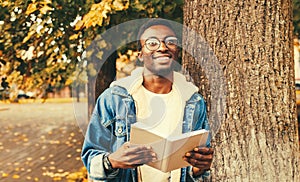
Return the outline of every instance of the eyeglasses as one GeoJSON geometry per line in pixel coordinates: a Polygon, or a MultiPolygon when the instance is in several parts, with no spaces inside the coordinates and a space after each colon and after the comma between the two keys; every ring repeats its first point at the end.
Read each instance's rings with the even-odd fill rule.
{"type": "Polygon", "coordinates": [[[148,50],[153,51],[158,50],[160,48],[161,44],[161,42],[164,42],[164,44],[165,44],[167,48],[172,49],[176,49],[178,45],[178,39],[175,37],[167,37],[162,41],[161,41],[157,38],[155,37],[151,37],[146,40],[144,45],[148,50]]]}

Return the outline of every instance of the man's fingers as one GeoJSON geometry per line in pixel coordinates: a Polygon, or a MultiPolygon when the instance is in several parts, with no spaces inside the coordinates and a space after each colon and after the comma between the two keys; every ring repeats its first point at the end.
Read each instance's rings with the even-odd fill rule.
{"type": "Polygon", "coordinates": [[[155,154],[151,147],[149,146],[136,145],[138,146],[129,145],[131,146],[127,146],[127,148],[125,148],[124,152],[125,154],[123,155],[145,155],[143,156],[153,155],[155,154]]]}
{"type": "Polygon", "coordinates": [[[196,149],[195,147],[193,151],[199,153],[208,155],[206,154],[213,154],[214,153],[214,149],[213,148],[203,147],[196,147],[196,149]]]}
{"type": "Polygon", "coordinates": [[[157,158],[156,154],[152,149],[150,146],[139,145],[133,144],[125,144],[124,147],[123,155],[123,159],[129,166],[140,165],[153,161],[155,161],[157,158]]]}
{"type": "Polygon", "coordinates": [[[184,157],[183,159],[189,163],[193,166],[201,169],[210,169],[212,162],[210,161],[201,161],[191,158],[184,157]]]}
{"type": "Polygon", "coordinates": [[[199,153],[193,152],[189,152],[187,153],[186,153],[185,157],[201,161],[212,161],[213,159],[213,154],[206,154],[204,155],[199,153]]]}

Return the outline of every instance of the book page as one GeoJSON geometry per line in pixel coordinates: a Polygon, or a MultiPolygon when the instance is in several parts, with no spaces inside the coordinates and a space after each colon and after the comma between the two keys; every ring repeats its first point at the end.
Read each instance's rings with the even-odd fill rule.
{"type": "Polygon", "coordinates": [[[143,144],[151,146],[157,155],[158,161],[149,163],[147,165],[151,166],[164,172],[168,172],[172,170],[184,167],[191,165],[183,160],[183,155],[184,156],[186,152],[193,150],[196,146],[205,146],[208,136],[209,132],[206,130],[199,130],[186,133],[174,136],[171,136],[167,138],[164,138],[147,130],[147,125],[141,124],[143,123],[137,124],[138,123],[131,125],[131,135],[130,142],[134,144],[143,144]]]}
{"type": "Polygon", "coordinates": [[[193,132],[189,134],[183,134],[183,136],[179,136],[173,137],[169,140],[169,137],[166,144],[165,149],[165,154],[164,154],[166,157],[163,162],[161,170],[165,172],[184,167],[189,166],[190,164],[183,160],[183,156],[189,151],[193,150],[195,147],[200,146],[205,146],[207,139],[208,135],[208,131],[204,130],[205,131],[198,131],[193,133],[193,132]]]}
{"type": "Polygon", "coordinates": [[[162,160],[164,155],[165,143],[166,142],[165,138],[164,138],[153,133],[149,132],[143,128],[138,128],[144,125],[137,125],[133,124],[131,127],[131,131],[130,142],[134,144],[143,144],[149,146],[151,146],[154,151],[157,155],[157,160],[156,162],[152,162],[147,165],[149,165],[158,169],[162,168],[161,167],[162,160]]]}

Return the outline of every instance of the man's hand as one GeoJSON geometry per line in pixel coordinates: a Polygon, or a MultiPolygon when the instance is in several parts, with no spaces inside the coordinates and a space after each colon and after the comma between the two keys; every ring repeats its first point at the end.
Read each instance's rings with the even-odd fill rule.
{"type": "Polygon", "coordinates": [[[189,163],[193,166],[193,174],[194,176],[198,176],[200,175],[206,170],[210,169],[213,158],[213,154],[214,150],[212,148],[202,147],[195,147],[193,151],[187,152],[183,158],[183,159],[189,163]]]}
{"type": "Polygon", "coordinates": [[[125,142],[116,152],[109,154],[108,158],[113,168],[124,168],[122,169],[130,168],[134,168],[140,165],[142,165],[152,161],[155,161],[157,159],[156,155],[153,151],[150,146],[131,144],[129,142],[125,142]]]}

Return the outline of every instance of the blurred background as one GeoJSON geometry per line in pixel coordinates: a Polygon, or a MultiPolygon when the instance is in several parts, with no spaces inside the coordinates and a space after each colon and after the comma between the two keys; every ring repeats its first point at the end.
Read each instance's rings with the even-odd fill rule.
{"type": "MultiPolygon", "coordinates": [[[[113,79],[126,76],[138,65],[136,46],[134,42],[118,49],[110,55],[105,55],[106,49],[110,49],[115,45],[98,36],[112,27],[121,23],[142,18],[160,17],[181,23],[183,14],[183,0],[101,0],[23,0],[7,1],[1,1],[0,22],[0,124],[3,129],[0,133],[0,181],[61,181],[86,181],[86,173],[80,161],[80,153],[85,127],[96,97],[113,79]],[[102,69],[98,70],[99,64],[105,62],[102,69]],[[109,61],[102,59],[107,56],[109,61]],[[86,58],[92,57],[93,61],[86,58]],[[95,47],[88,49],[91,45],[95,47]]],[[[300,4],[299,0],[293,0],[294,46],[296,100],[298,108],[298,123],[300,116],[300,4]]],[[[134,36],[125,31],[120,33],[129,37],[134,36]]]]}

